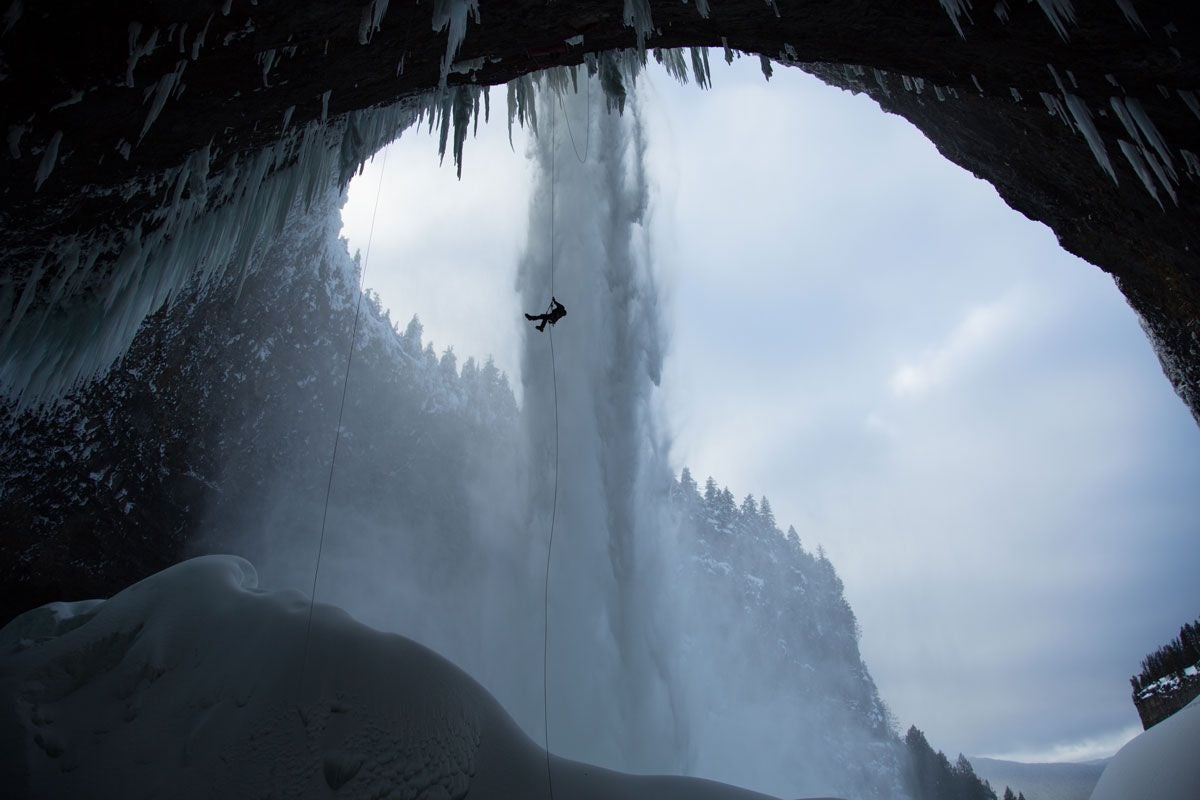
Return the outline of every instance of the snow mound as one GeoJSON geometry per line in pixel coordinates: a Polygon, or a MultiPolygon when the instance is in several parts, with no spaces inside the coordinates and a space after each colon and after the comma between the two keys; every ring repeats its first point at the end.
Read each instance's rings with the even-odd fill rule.
{"type": "MultiPolygon", "coordinates": [[[[514,798],[547,796],[546,757],[481,686],[454,665],[416,642],[362,626],[336,607],[315,605],[305,668],[305,635],[310,605],[300,592],[263,592],[251,563],[233,556],[209,556],[181,563],[126,589],[109,600],[51,604],[22,615],[0,631],[0,782],[8,797],[144,797],[435,798],[514,798]]],[[[679,777],[631,776],[551,757],[555,795],[572,798],[751,799],[765,796],[711,782],[679,777]]]]}
{"type": "Polygon", "coordinates": [[[1200,697],[1172,716],[1139,735],[1123,747],[1107,766],[1091,796],[1091,800],[1134,800],[1138,798],[1154,798],[1158,800],[1195,800],[1200,797],[1200,761],[1196,757],[1200,749],[1200,697]]]}

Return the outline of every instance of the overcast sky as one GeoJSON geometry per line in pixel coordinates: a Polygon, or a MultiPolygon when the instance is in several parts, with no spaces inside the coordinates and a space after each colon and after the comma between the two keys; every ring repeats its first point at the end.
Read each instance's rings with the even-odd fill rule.
{"type": "MultiPolygon", "coordinates": [[[[727,68],[715,61],[714,90],[681,87],[656,70],[641,85],[649,130],[653,239],[667,299],[670,342],[663,387],[676,466],[771,500],[781,525],[794,524],[808,547],[825,546],[862,625],[864,658],[903,729],[916,723],[941,750],[1033,760],[1085,759],[1109,754],[1139,729],[1126,682],[1144,656],[1200,614],[1200,432],[1164,377],[1137,321],[1107,275],[1060,250],[1050,230],[1009,210],[990,186],[944,160],[916,129],[864,98],[830,88],[796,70],[779,68],[766,84],[755,58],[727,68]]],[[[516,259],[526,238],[531,171],[521,130],[510,149],[503,119],[495,120],[467,145],[463,180],[437,162],[436,141],[424,132],[409,132],[353,182],[345,220],[352,247],[364,250],[381,170],[386,169],[366,281],[402,323],[417,312],[439,351],[451,344],[461,358],[492,354],[501,368],[515,374],[523,327],[514,287],[516,259]]]]}

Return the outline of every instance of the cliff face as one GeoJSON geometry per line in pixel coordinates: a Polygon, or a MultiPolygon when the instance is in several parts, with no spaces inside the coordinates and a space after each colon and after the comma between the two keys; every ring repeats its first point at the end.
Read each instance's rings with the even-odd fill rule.
{"type": "Polygon", "coordinates": [[[1052,227],[1065,247],[1112,274],[1144,321],[1169,377],[1193,413],[1200,413],[1200,231],[1196,180],[1200,167],[1200,62],[1187,2],[1095,2],[1074,12],[1067,3],[912,3],[906,0],[710,3],[519,0],[481,7],[465,0],[428,3],[375,0],[353,10],[333,0],[176,0],[98,5],[74,1],[36,8],[11,3],[0,42],[0,102],[9,148],[0,159],[4,188],[0,200],[0,376],[11,391],[59,395],[75,377],[103,369],[128,345],[139,322],[199,271],[217,271],[247,263],[295,198],[317,196],[327,181],[345,180],[359,161],[424,109],[457,126],[487,99],[479,90],[548,67],[589,62],[619,96],[622,72],[601,54],[625,48],[729,47],[810,69],[831,82],[869,92],[884,108],[912,120],[952,160],[992,183],[1013,208],[1052,227]],[[363,109],[399,103],[388,112],[363,109]]]}
{"type": "Polygon", "coordinates": [[[1197,667],[1192,667],[1190,671],[1181,677],[1175,676],[1162,680],[1144,690],[1133,695],[1133,701],[1144,729],[1147,730],[1168,718],[1186,706],[1200,695],[1200,672],[1197,667]]]}

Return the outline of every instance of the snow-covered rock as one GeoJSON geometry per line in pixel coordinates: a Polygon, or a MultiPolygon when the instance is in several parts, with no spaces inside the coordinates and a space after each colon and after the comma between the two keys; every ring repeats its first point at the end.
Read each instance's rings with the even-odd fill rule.
{"type": "MultiPolygon", "coordinates": [[[[518,798],[547,796],[547,762],[544,751],[527,738],[487,692],[450,662],[411,640],[365,627],[334,606],[315,605],[308,637],[309,602],[301,593],[262,591],[251,563],[233,556],[210,556],[184,562],[132,586],[108,600],[50,604],[22,615],[0,631],[0,781],[7,797],[217,797],[462,798],[518,798]]],[[[763,795],[690,778],[631,776],[553,757],[549,761],[555,795],[568,798],[759,798],[763,795]]]]}
{"type": "Polygon", "coordinates": [[[1122,748],[1107,766],[1091,796],[1091,800],[1138,800],[1143,797],[1158,800],[1194,800],[1200,796],[1200,729],[1200,698],[1172,716],[1136,737],[1122,748]]]}

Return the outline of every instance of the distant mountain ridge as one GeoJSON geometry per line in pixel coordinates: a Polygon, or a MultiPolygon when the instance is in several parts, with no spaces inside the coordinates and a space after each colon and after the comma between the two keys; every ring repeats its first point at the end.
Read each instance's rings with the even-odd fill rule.
{"type": "Polygon", "coordinates": [[[1027,800],[1088,800],[1104,769],[1110,759],[1080,763],[1027,763],[972,756],[970,760],[979,776],[987,780],[994,788],[1008,786],[1023,793],[1027,800]]]}

